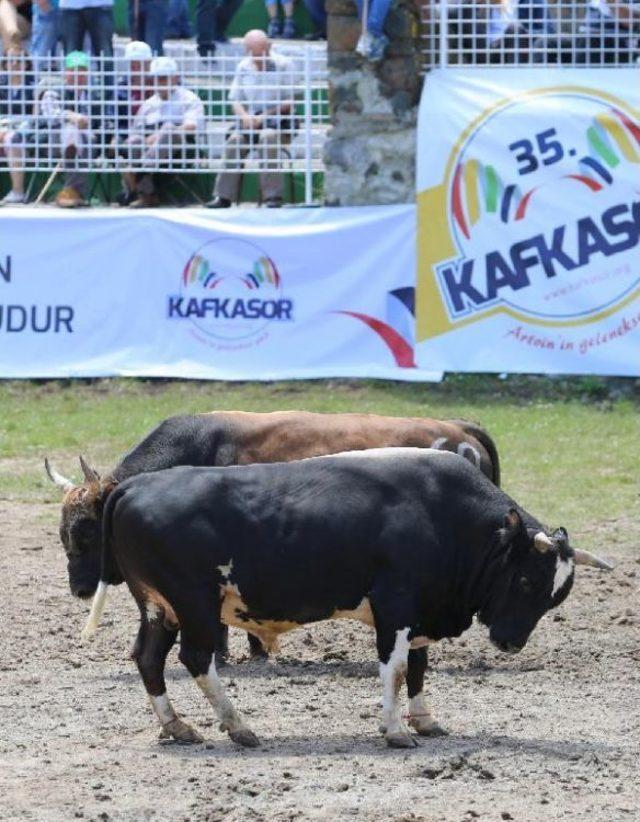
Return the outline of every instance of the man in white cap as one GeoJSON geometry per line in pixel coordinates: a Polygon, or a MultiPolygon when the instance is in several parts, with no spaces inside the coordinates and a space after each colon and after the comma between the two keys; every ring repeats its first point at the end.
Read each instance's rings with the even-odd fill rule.
{"type": "MultiPolygon", "coordinates": [[[[292,134],[292,113],[294,105],[294,69],[292,61],[286,57],[271,53],[271,42],[263,30],[251,30],[244,36],[244,47],[247,55],[239,62],[228,96],[238,121],[236,127],[226,142],[223,159],[227,164],[235,164],[254,148],[267,167],[273,169],[277,164],[282,144],[290,142],[292,134]]],[[[216,180],[213,200],[206,205],[212,208],[228,208],[237,198],[240,176],[239,171],[220,173],[216,180]]],[[[283,173],[270,170],[260,174],[261,197],[268,207],[278,207],[282,205],[283,173]]]]}
{"type": "MultiPolygon", "coordinates": [[[[132,146],[132,156],[139,166],[156,169],[161,161],[166,161],[174,156],[184,159],[186,147],[195,145],[198,133],[204,128],[204,105],[196,94],[180,85],[178,68],[174,58],[163,56],[152,59],[149,72],[154,81],[155,93],[143,102],[134,119],[128,143],[132,146]]],[[[135,189],[139,196],[130,206],[136,208],[157,206],[158,202],[152,174],[132,172],[135,178],[135,189]]]]}

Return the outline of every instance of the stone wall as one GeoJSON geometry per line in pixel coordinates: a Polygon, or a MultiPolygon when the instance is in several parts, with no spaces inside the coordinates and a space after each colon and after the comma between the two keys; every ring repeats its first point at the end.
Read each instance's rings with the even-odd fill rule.
{"type": "Polygon", "coordinates": [[[387,18],[386,31],[391,40],[385,59],[375,66],[356,54],[355,49],[361,30],[355,3],[350,0],[327,0],[329,79],[332,125],[325,149],[325,200],[328,205],[355,205],[403,203],[413,201],[415,190],[415,150],[417,109],[421,86],[418,38],[418,4],[409,0],[395,0],[387,18]]]}

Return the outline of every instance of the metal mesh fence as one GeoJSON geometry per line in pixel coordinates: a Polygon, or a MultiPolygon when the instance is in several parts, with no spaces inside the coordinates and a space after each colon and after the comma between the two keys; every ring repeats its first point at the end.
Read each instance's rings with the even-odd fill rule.
{"type": "Polygon", "coordinates": [[[640,4],[635,0],[440,0],[421,0],[422,53],[424,69],[462,65],[466,67],[527,65],[542,68],[560,64],[568,66],[628,66],[640,59],[640,4]]]}
{"type": "Polygon", "coordinates": [[[208,62],[195,55],[178,59],[178,75],[154,72],[154,64],[129,62],[122,58],[92,58],[88,68],[65,69],[63,59],[16,57],[0,60],[0,160],[5,170],[94,172],[98,171],[163,172],[193,173],[197,172],[246,171],[300,172],[306,175],[307,200],[311,192],[311,173],[322,170],[322,150],[329,121],[326,54],[310,47],[301,49],[295,57],[274,55],[258,68],[250,57],[222,56],[208,62]]]}

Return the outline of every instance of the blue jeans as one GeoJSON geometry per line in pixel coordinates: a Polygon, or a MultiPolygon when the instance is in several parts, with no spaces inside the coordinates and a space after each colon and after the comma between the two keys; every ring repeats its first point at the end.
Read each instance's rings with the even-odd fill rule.
{"type": "Polygon", "coordinates": [[[165,30],[165,38],[173,38],[186,39],[192,37],[192,33],[187,2],[187,0],[169,0],[167,23],[165,30]]]}
{"type": "Polygon", "coordinates": [[[319,31],[326,32],[327,24],[327,16],[325,8],[325,0],[304,0],[304,4],[308,12],[319,31]]]}
{"type": "Polygon", "coordinates": [[[57,43],[61,38],[60,23],[60,13],[58,7],[52,7],[50,11],[46,13],[42,12],[37,3],[33,3],[32,32],[31,36],[30,51],[31,55],[35,57],[46,57],[55,54],[57,43]]]}
{"type": "Polygon", "coordinates": [[[196,26],[198,53],[202,56],[215,53],[215,41],[224,36],[227,28],[237,10],[242,4],[243,0],[197,0],[196,11],[196,26]]]}
{"type": "Polygon", "coordinates": [[[113,6],[102,6],[77,9],[60,9],[60,16],[61,28],[65,52],[68,53],[75,50],[82,51],[85,35],[88,31],[91,43],[91,49],[93,56],[102,54],[109,57],[113,57],[113,6]]]}
{"type": "Polygon", "coordinates": [[[141,40],[147,43],[155,55],[163,55],[163,47],[164,33],[169,11],[169,0],[138,0],[138,15],[135,20],[136,4],[135,0],[129,0],[129,21],[132,40],[141,40]]]}
{"type": "MultiPolygon", "coordinates": [[[[380,37],[384,32],[384,27],[385,21],[393,0],[370,0],[368,7],[368,12],[367,29],[373,36],[380,37]]],[[[356,0],[360,20],[362,17],[363,0],[356,0]]]]}

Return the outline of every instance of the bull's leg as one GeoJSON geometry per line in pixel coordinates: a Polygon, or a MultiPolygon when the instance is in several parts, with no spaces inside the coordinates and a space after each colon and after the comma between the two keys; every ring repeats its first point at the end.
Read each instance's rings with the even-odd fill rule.
{"type": "Polygon", "coordinates": [[[166,628],[162,621],[162,615],[157,613],[150,620],[143,611],[141,625],[134,649],[133,654],[153,708],[161,724],[164,735],[185,743],[201,742],[202,738],[193,728],[179,718],[167,695],[164,674],[165,661],[169,651],[175,642],[177,631],[166,628]]]}
{"type": "Polygon", "coordinates": [[[250,651],[250,656],[252,660],[264,660],[268,659],[268,654],[259,638],[248,632],[248,639],[250,651]]]}
{"type": "Polygon", "coordinates": [[[229,659],[229,631],[228,627],[221,622],[219,628],[217,635],[217,641],[215,655],[216,664],[221,667],[227,664],[229,659]]]}
{"type": "Polygon", "coordinates": [[[179,658],[187,668],[213,707],[221,722],[220,729],[227,732],[234,742],[247,747],[255,747],[259,745],[259,740],[244,722],[229,699],[216,671],[216,664],[211,650],[204,650],[190,643],[189,638],[183,629],[179,658]]]}
{"type": "Polygon", "coordinates": [[[427,647],[409,650],[406,680],[409,702],[409,725],[419,734],[425,736],[445,736],[446,732],[433,717],[426,703],[424,692],[424,677],[428,663],[427,647]]]}

